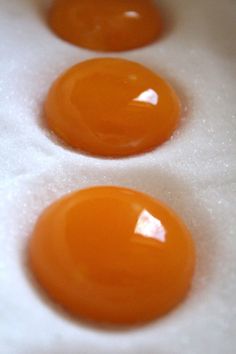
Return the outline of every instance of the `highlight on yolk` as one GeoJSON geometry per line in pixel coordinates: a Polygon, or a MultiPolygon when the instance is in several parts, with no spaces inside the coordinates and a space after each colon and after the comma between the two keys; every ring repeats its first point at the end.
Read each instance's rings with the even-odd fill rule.
{"type": "Polygon", "coordinates": [[[59,0],[55,0],[49,14],[49,24],[51,28],[58,36],[67,41],[76,45],[94,50],[105,51],[120,51],[127,50],[143,46],[157,39],[160,35],[162,26],[160,13],[153,0],[59,0]]]}
{"type": "Polygon", "coordinates": [[[110,187],[96,187],[78,191],[56,202],[46,209],[37,222],[29,246],[29,255],[30,265],[38,281],[52,299],[74,316],[88,320],[121,325],[136,324],[151,320],[165,314],[183,300],[191,284],[195,260],[194,245],[189,232],[177,215],[160,202],[142,193],[125,188],[108,186],[110,187]]]}
{"type": "Polygon", "coordinates": [[[122,59],[108,58],[86,60],[74,66],[57,79],[50,90],[45,105],[45,116],[49,128],[66,143],[72,147],[94,155],[118,157],[141,153],[152,149],[167,140],[173,133],[180,119],[180,102],[174,91],[166,81],[150,70],[137,63],[122,59]]]}

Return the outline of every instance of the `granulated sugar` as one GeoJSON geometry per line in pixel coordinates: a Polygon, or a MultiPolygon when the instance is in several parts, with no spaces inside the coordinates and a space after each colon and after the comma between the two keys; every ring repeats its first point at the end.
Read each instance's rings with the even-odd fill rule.
{"type": "Polygon", "coordinates": [[[236,304],[236,239],[235,235],[236,159],[236,108],[235,104],[236,58],[236,3],[230,0],[218,1],[163,0],[161,3],[168,27],[165,34],[161,40],[144,48],[119,54],[120,57],[140,62],[169,80],[181,98],[183,106],[183,122],[172,139],[152,152],[134,157],[116,160],[95,158],[70,150],[49,133],[42,120],[42,104],[52,81],[65,69],[78,62],[92,57],[109,56],[74,47],[52,34],[46,25],[47,1],[31,0],[0,0],[0,220],[0,354],[7,354],[91,354],[235,354],[236,304]],[[167,316],[148,325],[128,330],[118,330],[94,327],[83,323],[73,321],[41,295],[31,278],[26,263],[26,247],[34,224],[41,211],[60,196],[77,189],[100,184],[127,186],[150,194],[171,206],[185,221],[191,231],[197,247],[197,267],[192,289],[187,299],[174,311],[167,316]]]}

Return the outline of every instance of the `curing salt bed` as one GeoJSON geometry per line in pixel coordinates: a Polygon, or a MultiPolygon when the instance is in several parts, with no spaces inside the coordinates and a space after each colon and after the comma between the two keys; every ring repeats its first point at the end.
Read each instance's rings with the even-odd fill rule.
{"type": "MultiPolygon", "coordinates": [[[[235,232],[236,170],[236,108],[235,104],[236,58],[236,2],[231,0],[222,1],[158,0],[166,25],[165,31],[159,40],[142,48],[120,53],[119,57],[138,62],[167,79],[180,97],[183,108],[182,122],[172,138],[152,151],[138,156],[118,159],[92,157],[70,149],[49,132],[43,120],[42,113],[43,102],[52,83],[59,75],[73,65],[87,59],[109,56],[74,46],[59,39],[50,30],[46,21],[49,1],[43,0],[0,0],[0,217],[0,354],[182,354],[235,354],[236,306],[236,236],[235,232]],[[119,329],[95,325],[70,318],[42,294],[29,272],[26,259],[27,244],[38,216],[47,206],[66,193],[96,185],[118,185],[144,192],[166,203],[182,218],[190,231],[196,245],[197,257],[193,285],[186,300],[168,315],[143,326],[119,329]]],[[[109,54],[110,57],[118,57],[117,53],[109,54]]]]}

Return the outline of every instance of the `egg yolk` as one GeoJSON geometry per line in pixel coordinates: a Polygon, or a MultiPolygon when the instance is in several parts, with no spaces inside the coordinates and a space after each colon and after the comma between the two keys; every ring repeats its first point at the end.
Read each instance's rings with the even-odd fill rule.
{"type": "Polygon", "coordinates": [[[105,51],[122,51],[143,46],[155,40],[161,34],[161,19],[159,11],[152,0],[59,0],[55,0],[49,14],[49,25],[56,34],[63,39],[76,45],[94,50],[105,51]]]}
{"type": "Polygon", "coordinates": [[[46,209],[37,222],[29,246],[30,265],[38,281],[52,299],[74,316],[103,323],[120,324],[125,325],[146,322],[166,313],[179,303],[185,296],[190,286],[192,277],[195,259],[194,245],[189,232],[180,219],[169,208],[147,195],[129,189],[118,187],[94,187],[73,193],[56,202],[46,209]]]}
{"type": "Polygon", "coordinates": [[[72,147],[95,155],[117,157],[135,154],[147,151],[161,144],[171,136],[179,121],[180,115],[180,102],[174,91],[167,82],[151,71],[140,64],[122,59],[106,58],[88,60],[80,63],[70,69],[57,79],[50,90],[46,100],[45,109],[46,120],[50,129],[72,147]]]}

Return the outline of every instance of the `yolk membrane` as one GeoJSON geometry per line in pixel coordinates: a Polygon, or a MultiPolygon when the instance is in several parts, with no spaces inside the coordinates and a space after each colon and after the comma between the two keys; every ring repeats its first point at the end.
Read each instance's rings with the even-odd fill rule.
{"type": "Polygon", "coordinates": [[[170,138],[179,123],[180,117],[180,102],[175,92],[166,81],[150,70],[138,63],[122,59],[108,58],[101,58],[84,61],[71,68],[59,77],[51,88],[46,99],[45,108],[45,118],[50,129],[68,145],[74,148],[94,155],[114,157],[121,157],[145,152],[158,146],[170,138]]]}
{"type": "Polygon", "coordinates": [[[195,254],[193,241],[189,232],[179,217],[165,205],[149,196],[136,191],[120,187],[95,187],[75,192],[59,200],[47,208],[40,217],[34,229],[29,246],[29,254],[30,266],[40,284],[54,301],[59,304],[72,315],[76,317],[99,322],[123,325],[134,324],[152,320],[167,313],[184,299],[189,289],[192,278],[195,260],[195,254]]]}
{"type": "Polygon", "coordinates": [[[55,0],[52,6],[49,15],[49,25],[54,32],[61,38],[78,46],[100,51],[122,51],[144,46],[158,38],[160,35],[162,27],[160,14],[158,9],[152,0],[59,0],[55,0]]]}

